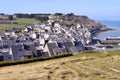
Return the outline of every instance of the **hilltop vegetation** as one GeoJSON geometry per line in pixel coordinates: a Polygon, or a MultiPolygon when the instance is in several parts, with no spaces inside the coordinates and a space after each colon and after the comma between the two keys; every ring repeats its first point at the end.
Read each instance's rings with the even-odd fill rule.
{"type": "MultiPolygon", "coordinates": [[[[6,24],[6,27],[9,27],[8,29],[12,26],[16,27],[15,23],[16,24],[18,24],[17,29],[18,27],[18,26],[23,27],[24,27],[23,24],[25,25],[32,24],[35,22],[44,23],[44,24],[48,23],[48,20],[54,20],[54,22],[58,22],[62,25],[71,26],[76,26],[78,23],[85,26],[86,27],[90,30],[97,30],[95,29],[100,30],[106,30],[107,28],[106,26],[94,21],[94,20],[89,19],[87,16],[78,15],[74,15],[73,13],[64,14],[60,13],[50,14],[29,14],[17,13],[19,14],[9,15],[1,14],[0,17],[0,25],[1,23],[5,25],[6,24]],[[4,22],[6,22],[10,24],[9,26],[4,22]]],[[[0,27],[2,27],[1,25],[0,27]]]]}
{"type": "Polygon", "coordinates": [[[14,66],[2,67],[0,69],[0,80],[120,80],[120,63],[119,65],[120,59],[120,51],[111,51],[113,52],[109,52],[93,53],[94,52],[90,53],[88,52],[86,53],[84,52],[80,54],[74,56],[57,59],[45,61],[40,62],[36,62],[27,64],[18,65],[14,66]]]}

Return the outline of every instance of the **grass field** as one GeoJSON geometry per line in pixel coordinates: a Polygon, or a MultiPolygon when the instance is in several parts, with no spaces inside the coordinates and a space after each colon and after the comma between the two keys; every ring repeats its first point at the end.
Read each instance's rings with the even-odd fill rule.
{"type": "Polygon", "coordinates": [[[0,32],[1,32],[6,29],[11,30],[14,28],[18,28],[23,29],[25,26],[30,24],[30,25],[34,23],[35,22],[39,22],[41,21],[37,20],[30,18],[31,19],[27,18],[16,18],[18,19],[11,21],[14,22],[18,22],[20,24],[0,24],[0,32]]]}
{"type": "Polygon", "coordinates": [[[23,24],[0,24],[0,32],[2,32],[2,31],[7,29],[8,30],[12,30],[13,28],[17,28],[22,29],[26,26],[23,24]]]}
{"type": "Polygon", "coordinates": [[[38,20],[33,19],[35,18],[18,18],[15,20],[12,21],[15,22],[27,24],[33,24],[35,22],[41,22],[38,20]]]}
{"type": "Polygon", "coordinates": [[[84,53],[84,52],[80,54],[74,56],[62,58],[51,60],[44,61],[40,62],[36,62],[27,64],[18,65],[5,67],[1,67],[0,70],[0,80],[120,80],[120,51],[112,51],[112,52],[94,53],[84,53]]]}

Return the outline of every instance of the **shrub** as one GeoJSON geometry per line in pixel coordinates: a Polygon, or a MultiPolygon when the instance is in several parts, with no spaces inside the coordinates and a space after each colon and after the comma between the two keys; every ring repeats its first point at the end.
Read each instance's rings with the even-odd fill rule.
{"type": "Polygon", "coordinates": [[[42,61],[54,59],[65,57],[72,56],[72,53],[64,53],[66,54],[62,54],[50,57],[46,57],[42,58],[43,57],[29,59],[23,60],[12,61],[4,62],[0,62],[0,67],[7,66],[20,64],[24,64],[33,62],[42,61]]]}

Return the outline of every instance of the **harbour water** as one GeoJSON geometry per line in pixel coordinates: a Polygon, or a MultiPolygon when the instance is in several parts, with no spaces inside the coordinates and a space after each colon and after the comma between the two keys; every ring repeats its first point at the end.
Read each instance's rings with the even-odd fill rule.
{"type": "Polygon", "coordinates": [[[97,36],[99,40],[100,39],[102,39],[102,40],[107,38],[105,37],[112,36],[120,36],[120,21],[99,21],[100,23],[105,24],[108,28],[115,29],[115,30],[105,32],[101,33],[97,36]]]}

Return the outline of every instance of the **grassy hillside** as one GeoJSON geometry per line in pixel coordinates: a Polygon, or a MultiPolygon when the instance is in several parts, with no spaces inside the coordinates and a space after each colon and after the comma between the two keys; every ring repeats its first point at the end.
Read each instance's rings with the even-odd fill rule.
{"type": "Polygon", "coordinates": [[[112,52],[94,53],[86,53],[84,52],[80,54],[74,56],[62,58],[51,60],[39,62],[37,62],[26,64],[11,66],[5,67],[1,67],[0,70],[0,80],[120,80],[120,51],[112,51],[112,52]]]}
{"type": "Polygon", "coordinates": [[[6,29],[11,30],[14,28],[24,29],[25,25],[23,24],[0,24],[0,32],[1,32],[6,29]]]}
{"type": "MultiPolygon", "coordinates": [[[[35,22],[41,22],[38,20],[36,20],[32,18],[16,18],[18,19],[11,21],[14,22],[18,22],[18,24],[0,24],[0,32],[1,32],[6,29],[11,30],[14,28],[18,28],[22,29],[27,25],[29,24],[33,24],[35,22]]],[[[1,16],[0,18],[2,18],[1,16]]]]}
{"type": "Polygon", "coordinates": [[[38,20],[33,19],[35,18],[15,18],[17,19],[12,21],[15,22],[27,24],[33,24],[35,22],[41,22],[38,20]]]}

